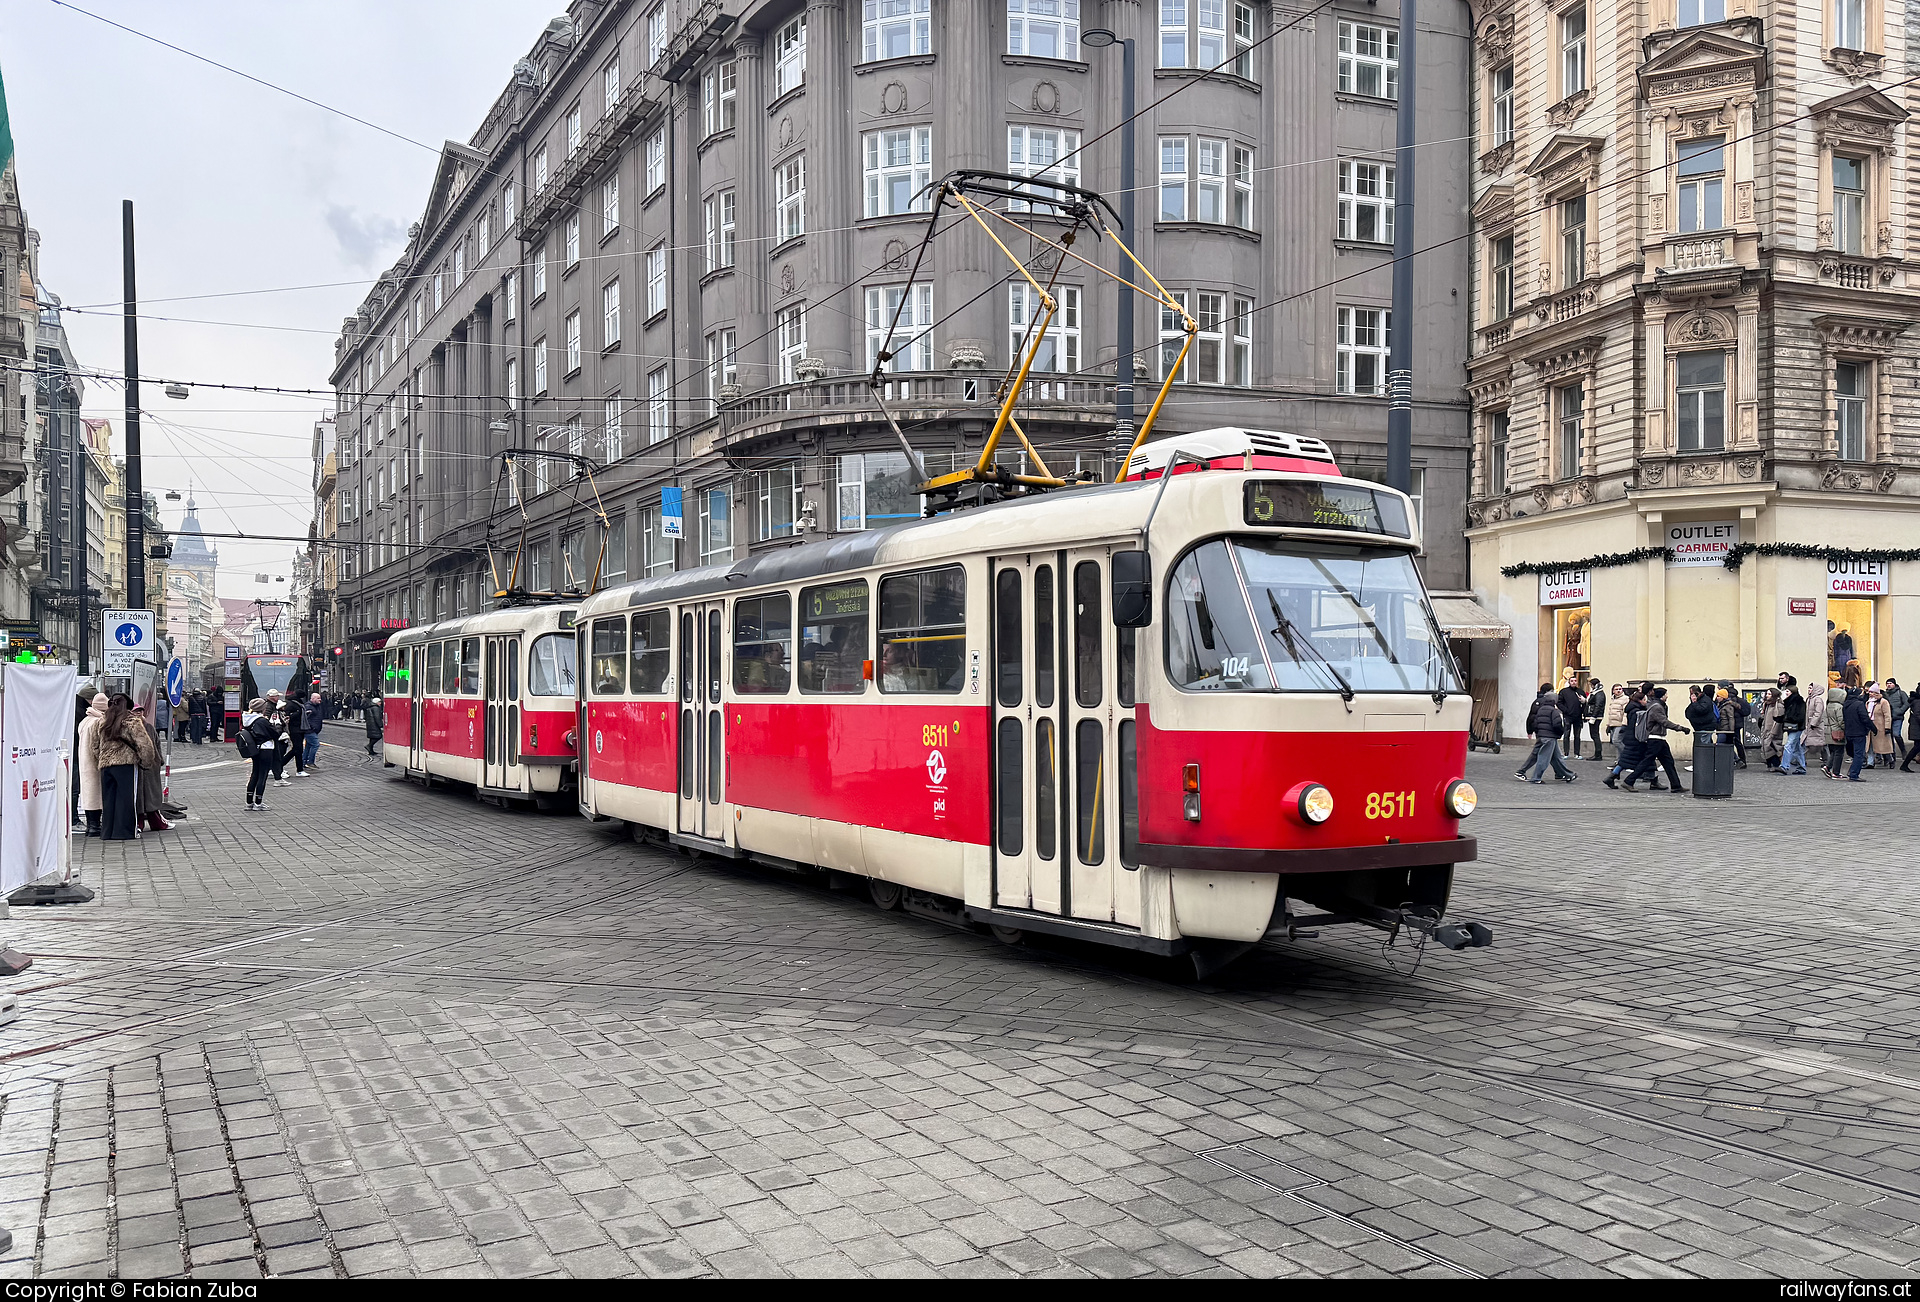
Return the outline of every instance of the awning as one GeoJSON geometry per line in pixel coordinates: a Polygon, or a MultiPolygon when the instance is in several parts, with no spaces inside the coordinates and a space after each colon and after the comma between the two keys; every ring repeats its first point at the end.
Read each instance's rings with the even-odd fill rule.
{"type": "Polygon", "coordinates": [[[1434,596],[1433,607],[1437,621],[1449,639],[1466,640],[1488,639],[1493,640],[1509,640],[1513,634],[1510,626],[1496,617],[1470,596],[1434,596]]]}

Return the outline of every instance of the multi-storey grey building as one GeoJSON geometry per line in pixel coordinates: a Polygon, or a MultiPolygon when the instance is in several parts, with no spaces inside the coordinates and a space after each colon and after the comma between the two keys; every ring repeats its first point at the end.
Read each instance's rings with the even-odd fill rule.
{"type": "MultiPolygon", "coordinates": [[[[509,574],[487,572],[486,536],[529,537],[519,586],[584,586],[600,554],[585,483],[563,462],[532,463],[509,493],[494,490],[506,449],[575,453],[595,462],[594,489],[611,514],[602,582],[724,561],[812,533],[860,529],[918,513],[907,469],[865,379],[896,309],[911,336],[888,365],[895,409],[934,469],[979,456],[1002,375],[1037,302],[981,229],[944,223],[912,285],[909,269],[927,223],[925,186],[958,167],[1049,175],[1120,197],[1122,49],[1085,38],[1099,25],[1138,45],[1134,247],[1201,327],[1158,432],[1237,424],[1324,436],[1352,473],[1381,474],[1394,194],[1393,142],[1400,75],[1393,5],[1356,0],[1321,11],[1240,0],[707,0],[578,0],[542,34],[468,144],[447,143],[425,210],[402,256],[345,326],[337,347],[339,610],[365,686],[384,627],[475,610],[509,574]],[[661,510],[679,489],[680,536],[661,510]]],[[[1468,426],[1464,399],[1466,164],[1465,9],[1434,10],[1419,82],[1421,135],[1417,262],[1415,489],[1434,525],[1427,564],[1436,587],[1464,585],[1468,426]]],[[[1115,431],[1115,382],[1133,371],[1141,413],[1174,350],[1163,346],[1170,321],[1145,294],[1132,297],[1134,352],[1118,358],[1119,291],[1112,280],[1069,261],[1057,280],[1061,307],[1030,383],[1022,421],[1052,468],[1109,474],[1129,434],[1115,431]]],[[[1050,268],[1048,247],[1002,226],[1014,253],[1050,268]]],[[[1077,251],[1117,271],[1112,245],[1083,241],[1077,251]]],[[[1057,229],[1045,212],[1019,219],[1057,229]]]]}

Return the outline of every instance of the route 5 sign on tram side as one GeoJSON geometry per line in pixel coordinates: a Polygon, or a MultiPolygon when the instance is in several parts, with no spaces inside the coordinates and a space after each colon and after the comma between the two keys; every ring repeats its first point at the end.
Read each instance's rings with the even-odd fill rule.
{"type": "Polygon", "coordinates": [[[104,672],[110,676],[130,676],[135,660],[158,660],[154,639],[154,618],[152,610],[106,610],[102,612],[105,659],[104,672]]]}

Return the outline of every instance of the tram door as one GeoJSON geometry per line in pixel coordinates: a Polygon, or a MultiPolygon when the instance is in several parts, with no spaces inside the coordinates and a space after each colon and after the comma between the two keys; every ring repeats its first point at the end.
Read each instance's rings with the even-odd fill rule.
{"type": "Polygon", "coordinates": [[[1059,685],[1064,648],[1058,553],[1041,553],[994,559],[992,593],[995,819],[995,902],[997,906],[1064,914],[1069,890],[1060,838],[1064,793],[1061,786],[1064,706],[1059,685]]]}
{"type": "Polygon", "coordinates": [[[486,719],[486,737],[484,749],[485,785],[489,788],[519,790],[522,786],[522,768],[518,746],[520,733],[519,680],[519,637],[491,636],[486,639],[483,664],[486,719]]]}
{"type": "Polygon", "coordinates": [[[1069,917],[1139,926],[1143,899],[1137,876],[1137,788],[1134,757],[1134,645],[1140,631],[1114,628],[1109,610],[1108,547],[1068,550],[1059,561],[1064,604],[1061,634],[1064,652],[1060,690],[1065,706],[1061,739],[1062,783],[1067,792],[1062,823],[1069,917]]]}
{"type": "Polygon", "coordinates": [[[721,701],[725,636],[724,606],[714,604],[681,606],[678,612],[678,649],[677,674],[681,710],[677,739],[679,802],[679,831],[716,840],[727,839],[722,812],[725,781],[724,713],[721,701]]]}
{"type": "Polygon", "coordinates": [[[410,722],[408,768],[422,773],[426,767],[424,736],[424,696],[427,689],[425,667],[428,661],[428,644],[420,644],[402,650],[402,656],[412,656],[411,670],[408,675],[410,722]]]}

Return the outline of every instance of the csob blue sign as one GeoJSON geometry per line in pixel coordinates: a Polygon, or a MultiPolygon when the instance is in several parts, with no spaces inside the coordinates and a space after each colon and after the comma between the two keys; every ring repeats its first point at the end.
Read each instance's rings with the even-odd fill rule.
{"type": "Polygon", "coordinates": [[[185,695],[185,674],[183,661],[176,659],[169,662],[166,677],[166,684],[169,700],[173,706],[178,707],[183,704],[185,695]]]}
{"type": "Polygon", "coordinates": [[[141,645],[143,632],[141,626],[133,623],[122,623],[115,628],[114,635],[117,644],[128,647],[135,647],[141,645]]]}

